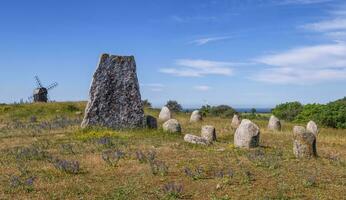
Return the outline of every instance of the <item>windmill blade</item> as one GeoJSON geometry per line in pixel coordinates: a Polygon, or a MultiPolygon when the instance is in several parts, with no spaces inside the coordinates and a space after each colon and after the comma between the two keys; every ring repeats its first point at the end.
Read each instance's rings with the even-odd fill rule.
{"type": "Polygon", "coordinates": [[[34,97],[32,96],[28,97],[29,102],[30,101],[33,101],[34,97]]]}
{"type": "Polygon", "coordinates": [[[38,77],[39,76],[35,76],[36,83],[38,88],[42,88],[43,86],[41,82],[38,77]]]}
{"type": "Polygon", "coordinates": [[[45,89],[50,90],[58,86],[58,83],[56,82],[50,85],[45,89]]]}

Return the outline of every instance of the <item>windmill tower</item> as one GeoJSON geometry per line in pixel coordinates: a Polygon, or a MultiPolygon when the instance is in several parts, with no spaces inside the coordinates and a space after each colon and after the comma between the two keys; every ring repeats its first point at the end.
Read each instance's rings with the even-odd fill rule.
{"type": "Polygon", "coordinates": [[[37,75],[36,77],[35,75],[36,85],[37,85],[35,90],[34,88],[33,96],[29,97],[29,100],[33,100],[33,102],[48,102],[49,98],[48,93],[48,91],[54,88],[59,84],[55,82],[48,86],[49,87],[44,87],[41,82],[37,75]]]}

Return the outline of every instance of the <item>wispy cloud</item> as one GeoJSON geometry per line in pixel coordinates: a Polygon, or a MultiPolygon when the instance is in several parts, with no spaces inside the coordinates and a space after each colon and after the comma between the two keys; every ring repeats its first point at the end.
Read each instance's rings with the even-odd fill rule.
{"type": "Polygon", "coordinates": [[[333,39],[346,39],[346,6],[342,5],[344,6],[341,6],[337,9],[330,12],[329,11],[330,15],[328,19],[326,19],[319,21],[311,23],[306,24],[302,26],[300,26],[306,30],[324,34],[324,35],[329,37],[333,39]]]}
{"type": "Polygon", "coordinates": [[[145,87],[154,92],[159,92],[163,91],[164,87],[166,87],[162,84],[158,83],[150,83],[148,84],[141,84],[141,86],[145,87]]]}
{"type": "Polygon", "coordinates": [[[194,40],[189,43],[194,44],[195,44],[199,46],[202,45],[204,45],[211,42],[215,42],[217,41],[226,40],[232,38],[231,36],[224,36],[222,37],[210,37],[202,38],[195,40],[194,40]]]}
{"type": "Polygon", "coordinates": [[[175,22],[181,23],[185,23],[200,22],[205,22],[216,21],[217,19],[217,17],[213,16],[184,16],[172,15],[174,16],[170,16],[170,19],[175,22]]]}
{"type": "Polygon", "coordinates": [[[333,1],[335,0],[279,0],[278,4],[282,5],[297,4],[301,4],[305,5],[312,4],[324,3],[333,1]]]}
{"type": "Polygon", "coordinates": [[[176,65],[180,67],[172,68],[164,68],[160,69],[160,72],[177,76],[184,77],[202,77],[208,75],[218,75],[229,76],[233,74],[233,70],[234,69],[230,68],[241,64],[239,63],[225,62],[206,60],[196,59],[198,60],[192,59],[180,59],[176,61],[176,65]]]}
{"type": "Polygon", "coordinates": [[[346,30],[346,15],[345,18],[336,18],[313,23],[307,24],[303,26],[305,29],[314,30],[312,31],[326,32],[333,31],[346,30]]]}
{"type": "Polygon", "coordinates": [[[289,51],[272,55],[266,55],[255,60],[259,63],[268,66],[268,68],[260,72],[252,78],[261,81],[275,83],[285,83],[302,84],[334,80],[341,80],[346,78],[346,44],[342,43],[337,43],[335,44],[321,45],[298,48],[290,50],[289,51]]]}
{"type": "Polygon", "coordinates": [[[204,85],[198,85],[200,86],[195,86],[194,89],[200,91],[207,91],[211,89],[211,87],[204,85]]]}

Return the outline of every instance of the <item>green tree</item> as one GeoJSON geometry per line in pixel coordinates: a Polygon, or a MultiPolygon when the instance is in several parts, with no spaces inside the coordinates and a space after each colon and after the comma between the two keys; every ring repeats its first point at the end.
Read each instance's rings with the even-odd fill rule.
{"type": "Polygon", "coordinates": [[[142,103],[145,108],[152,108],[152,104],[150,103],[148,99],[144,99],[146,100],[142,100],[142,103]]]}
{"type": "Polygon", "coordinates": [[[272,111],[273,114],[279,118],[282,119],[290,121],[294,120],[297,115],[303,110],[303,105],[299,102],[288,102],[286,103],[280,104],[275,107],[272,111]]]}
{"type": "Polygon", "coordinates": [[[171,111],[176,112],[180,112],[184,109],[182,107],[177,101],[173,100],[169,100],[166,104],[166,105],[171,111]]]}
{"type": "Polygon", "coordinates": [[[232,117],[236,112],[233,108],[227,105],[212,106],[206,105],[204,106],[202,106],[200,110],[203,115],[205,116],[210,115],[210,116],[225,117],[232,117]]]}

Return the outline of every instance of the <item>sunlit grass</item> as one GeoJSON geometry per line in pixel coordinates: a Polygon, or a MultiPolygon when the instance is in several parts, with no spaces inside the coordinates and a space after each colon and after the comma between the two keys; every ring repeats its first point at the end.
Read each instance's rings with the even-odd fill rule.
{"type": "MultiPolygon", "coordinates": [[[[181,124],[184,133],[200,135],[201,125],[212,125],[216,127],[218,141],[209,146],[200,146],[184,143],[182,134],[169,134],[162,131],[160,121],[158,130],[143,129],[118,131],[102,128],[79,129],[79,121],[65,126],[53,120],[60,109],[59,115],[68,119],[79,119],[74,111],[67,109],[66,105],[73,104],[83,112],[84,103],[54,103],[52,104],[37,104],[14,107],[9,111],[3,111],[4,106],[0,107],[0,120],[7,128],[0,128],[0,140],[0,199],[164,199],[330,199],[343,199],[346,186],[346,131],[326,128],[321,129],[317,141],[318,157],[310,160],[305,159],[299,160],[294,157],[292,151],[292,129],[295,124],[283,122],[283,131],[279,132],[266,131],[267,120],[252,120],[261,127],[260,147],[249,150],[235,148],[233,144],[234,131],[230,125],[231,119],[208,117],[198,123],[189,123],[189,113],[174,114],[181,124]],[[48,158],[42,158],[40,152],[69,161],[79,161],[80,171],[74,175],[56,168],[48,158]],[[48,128],[41,131],[9,127],[18,119],[28,124],[39,124],[47,120],[56,129],[48,128]],[[102,158],[104,151],[121,152],[125,153],[111,165],[102,158]],[[31,148],[39,151],[26,159],[17,156],[19,148],[31,148]],[[139,151],[145,156],[156,155],[153,163],[140,161],[136,155],[139,151]],[[18,176],[23,183],[16,187],[10,184],[13,176],[18,176]],[[38,117],[38,122],[30,122],[29,119],[33,113],[38,117]],[[24,182],[31,177],[35,177],[33,184],[29,185],[24,182]]],[[[147,114],[158,116],[159,110],[146,109],[147,114]]]]}

